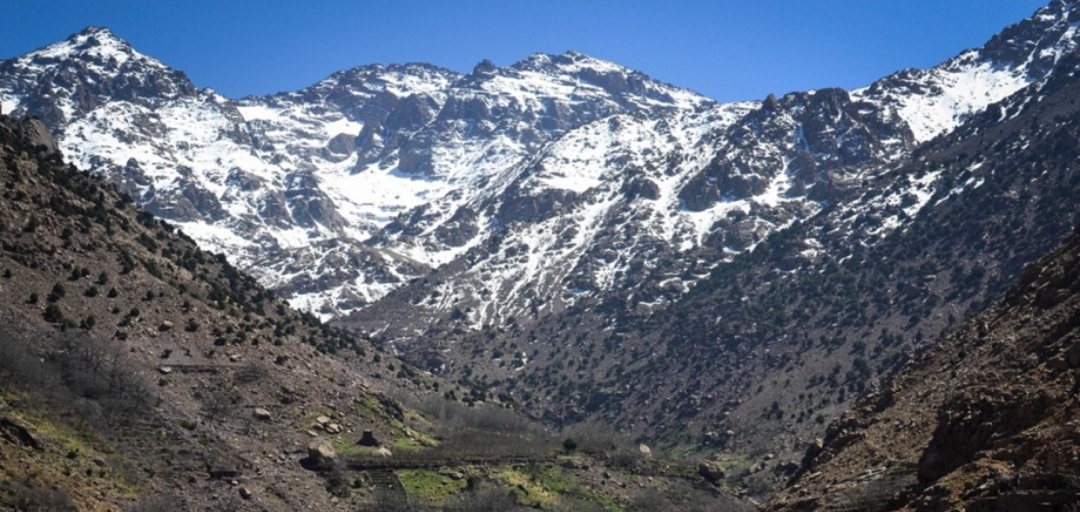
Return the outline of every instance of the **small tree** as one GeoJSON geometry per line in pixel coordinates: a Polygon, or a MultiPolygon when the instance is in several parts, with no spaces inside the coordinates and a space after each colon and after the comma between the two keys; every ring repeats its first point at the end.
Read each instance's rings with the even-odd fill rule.
{"type": "Polygon", "coordinates": [[[53,323],[61,323],[64,319],[63,314],[59,307],[54,303],[47,306],[43,314],[43,318],[47,321],[53,323]]]}
{"type": "Polygon", "coordinates": [[[88,315],[80,324],[80,328],[87,330],[91,330],[96,324],[96,318],[92,315],[88,315]]]}
{"type": "Polygon", "coordinates": [[[56,283],[47,297],[47,300],[54,303],[58,301],[66,295],[66,290],[64,286],[60,283],[56,283]]]}
{"type": "Polygon", "coordinates": [[[568,437],[563,442],[563,447],[566,452],[571,452],[575,451],[578,447],[578,443],[575,439],[568,437]]]}

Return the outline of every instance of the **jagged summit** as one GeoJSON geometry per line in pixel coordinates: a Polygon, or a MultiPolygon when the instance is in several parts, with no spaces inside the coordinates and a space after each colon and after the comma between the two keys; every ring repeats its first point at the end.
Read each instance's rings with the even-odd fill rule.
{"type": "Polygon", "coordinates": [[[4,111],[18,115],[34,115],[43,119],[55,130],[60,130],[98,107],[115,100],[128,101],[148,105],[196,94],[197,89],[182,71],[173,70],[159,61],[138,52],[106,28],[89,27],[64,40],[0,63],[0,100],[4,111]]]}
{"type": "Polygon", "coordinates": [[[141,65],[164,69],[168,67],[159,61],[138,52],[126,41],[115,35],[109,28],[90,26],[60,42],[52,44],[29,53],[16,59],[26,65],[36,65],[46,68],[51,65],[56,65],[72,59],[95,64],[101,67],[92,70],[102,74],[119,72],[130,62],[141,65]]]}

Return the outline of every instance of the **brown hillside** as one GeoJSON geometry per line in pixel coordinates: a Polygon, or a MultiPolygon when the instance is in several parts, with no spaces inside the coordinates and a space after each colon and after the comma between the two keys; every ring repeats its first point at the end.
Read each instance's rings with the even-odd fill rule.
{"type": "Polygon", "coordinates": [[[861,399],[855,408],[830,425],[822,447],[811,447],[798,476],[768,507],[774,511],[833,510],[967,510],[971,511],[1074,510],[1080,500],[1080,411],[1075,393],[1080,387],[1080,232],[1075,232],[1058,249],[1024,271],[1016,286],[988,309],[913,362],[881,390],[861,399]]]}

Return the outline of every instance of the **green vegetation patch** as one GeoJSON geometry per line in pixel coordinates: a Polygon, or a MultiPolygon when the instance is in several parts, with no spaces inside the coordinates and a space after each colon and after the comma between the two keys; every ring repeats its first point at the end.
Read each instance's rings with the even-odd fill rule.
{"type": "Polygon", "coordinates": [[[330,439],[331,445],[339,456],[364,455],[375,455],[375,448],[362,446],[348,438],[339,436],[330,439]]]}
{"type": "Polygon", "coordinates": [[[528,473],[532,481],[547,491],[554,493],[561,504],[574,510],[601,508],[614,511],[622,511],[623,509],[615,504],[609,497],[597,494],[582,485],[580,479],[574,474],[557,465],[543,465],[530,467],[528,473]]]}
{"type": "Polygon", "coordinates": [[[426,448],[436,447],[440,445],[440,441],[429,435],[406,426],[402,426],[401,431],[401,436],[396,439],[393,443],[393,447],[407,451],[414,450],[418,450],[426,448]]]}
{"type": "Polygon", "coordinates": [[[558,501],[558,495],[553,491],[545,488],[543,484],[533,479],[531,475],[515,469],[507,468],[498,473],[497,476],[500,480],[504,481],[515,495],[519,504],[530,507],[547,508],[554,504],[558,501]]]}
{"type": "Polygon", "coordinates": [[[374,396],[366,393],[359,402],[359,405],[380,417],[385,417],[387,416],[383,407],[374,396]]]}
{"type": "Polygon", "coordinates": [[[429,470],[421,469],[402,469],[395,472],[408,494],[426,504],[441,504],[449,498],[464,491],[468,483],[466,478],[455,479],[450,476],[429,470]]]}

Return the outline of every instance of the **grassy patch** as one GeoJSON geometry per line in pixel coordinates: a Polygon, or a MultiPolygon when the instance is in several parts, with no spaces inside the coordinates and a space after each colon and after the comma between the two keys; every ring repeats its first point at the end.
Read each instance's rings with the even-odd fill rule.
{"type": "Polygon", "coordinates": [[[530,468],[529,475],[534,482],[544,489],[557,495],[559,501],[572,509],[593,508],[597,505],[605,509],[615,511],[622,511],[623,509],[617,505],[608,497],[596,494],[581,484],[577,476],[558,466],[537,466],[530,468]],[[592,507],[585,507],[585,505],[592,505],[592,507]]]}
{"type": "Polygon", "coordinates": [[[520,471],[508,468],[499,472],[497,476],[500,480],[504,481],[515,495],[519,504],[526,506],[544,508],[550,506],[558,501],[558,494],[546,488],[540,483],[536,481],[529,475],[520,471]]]}
{"type": "Polygon", "coordinates": [[[386,415],[383,407],[375,397],[371,395],[366,395],[359,401],[359,405],[380,417],[385,417],[386,415]]]}
{"type": "Polygon", "coordinates": [[[403,426],[401,430],[401,437],[398,437],[393,443],[393,447],[405,450],[418,450],[427,448],[440,446],[440,441],[424,433],[413,429],[407,426],[403,426]]]}
{"type": "Polygon", "coordinates": [[[456,480],[446,475],[433,471],[420,469],[394,471],[409,495],[426,504],[441,504],[449,498],[464,491],[467,485],[467,480],[463,478],[456,480]]]}
{"type": "Polygon", "coordinates": [[[362,446],[359,445],[347,438],[341,437],[335,437],[330,439],[331,444],[337,454],[342,456],[361,455],[370,455],[374,454],[374,448],[362,446]]]}
{"type": "Polygon", "coordinates": [[[418,451],[426,447],[416,440],[408,437],[400,437],[395,439],[392,445],[394,450],[398,450],[406,452],[411,452],[418,451]]]}
{"type": "Polygon", "coordinates": [[[725,472],[731,474],[747,468],[753,465],[755,461],[746,456],[738,455],[727,455],[718,457],[715,461],[725,472]]]}
{"type": "Polygon", "coordinates": [[[537,466],[530,469],[529,473],[532,479],[537,483],[547,489],[560,494],[571,493],[577,493],[580,489],[580,485],[577,479],[573,475],[566,472],[561,468],[556,466],[537,466]]]}
{"type": "Polygon", "coordinates": [[[671,459],[678,461],[692,461],[706,458],[712,454],[711,450],[703,446],[681,444],[669,450],[666,455],[671,459]]]}
{"type": "MultiPolygon", "coordinates": [[[[7,510],[12,504],[8,502],[16,492],[28,492],[39,497],[49,494],[68,497],[82,509],[101,509],[100,500],[128,500],[138,497],[145,482],[145,476],[134,467],[130,460],[123,458],[103,435],[90,427],[81,427],[67,423],[55,415],[31,410],[8,410],[2,415],[28,429],[46,448],[42,450],[34,450],[15,441],[0,440],[0,460],[19,460],[18,464],[0,464],[0,509],[7,510]],[[104,465],[99,465],[96,460],[105,461],[104,465]]],[[[7,403],[9,395],[0,389],[0,398],[7,403]]]]}

